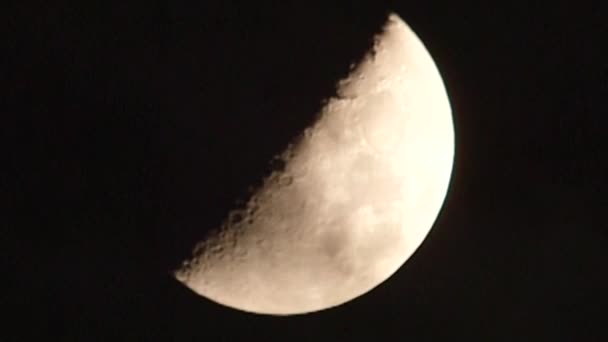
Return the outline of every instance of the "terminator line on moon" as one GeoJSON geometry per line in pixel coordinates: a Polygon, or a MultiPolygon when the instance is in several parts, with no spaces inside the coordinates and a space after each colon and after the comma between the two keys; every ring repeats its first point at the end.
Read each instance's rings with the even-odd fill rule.
{"type": "Polygon", "coordinates": [[[175,271],[175,277],[195,292],[223,305],[248,312],[276,315],[304,314],[340,305],[366,293],[387,279],[398,270],[420,245],[433,225],[445,199],[452,170],[454,151],[454,132],[449,101],[439,72],[423,44],[409,27],[395,14],[390,14],[381,34],[376,36],[372,50],[337,88],[337,96],[329,100],[312,125],[286,149],[282,156],[286,167],[271,174],[249,200],[245,208],[233,211],[220,229],[197,245],[192,258],[175,271]]]}

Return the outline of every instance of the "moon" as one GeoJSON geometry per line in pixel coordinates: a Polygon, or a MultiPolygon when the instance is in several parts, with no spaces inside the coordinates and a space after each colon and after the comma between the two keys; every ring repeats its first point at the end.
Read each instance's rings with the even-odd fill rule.
{"type": "Polygon", "coordinates": [[[309,313],[341,305],[368,292],[386,280],[400,268],[422,243],[435,222],[446,196],[452,171],[454,152],[454,132],[450,104],[441,76],[430,54],[414,32],[395,14],[390,14],[380,34],[376,35],[371,50],[346,78],[338,83],[336,96],[328,100],[313,124],[288,146],[282,155],[284,167],[268,176],[243,208],[233,210],[219,228],[194,247],[193,256],[174,272],[175,278],[196,293],[222,305],[247,312],[272,315],[289,315],[309,313]]]}

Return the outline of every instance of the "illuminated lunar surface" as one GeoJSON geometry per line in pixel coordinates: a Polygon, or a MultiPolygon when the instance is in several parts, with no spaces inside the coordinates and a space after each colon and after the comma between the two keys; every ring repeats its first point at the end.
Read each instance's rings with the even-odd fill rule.
{"type": "Polygon", "coordinates": [[[449,101],[440,75],[431,57],[419,39],[397,15],[392,14],[376,39],[373,49],[338,87],[338,94],[321,110],[315,123],[288,147],[283,155],[286,167],[269,176],[251,198],[244,209],[232,212],[222,227],[196,246],[192,257],[175,272],[176,278],[195,292],[222,305],[249,312],[277,315],[303,314],[337,306],[364,294],[380,284],[397,271],[420,245],[433,225],[445,198],[452,169],[454,146],[454,134],[449,101]]]}

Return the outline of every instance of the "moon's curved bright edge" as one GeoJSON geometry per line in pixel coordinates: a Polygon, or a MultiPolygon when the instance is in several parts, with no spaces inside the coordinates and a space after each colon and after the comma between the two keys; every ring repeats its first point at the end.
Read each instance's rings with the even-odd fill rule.
{"type": "Polygon", "coordinates": [[[314,124],[284,152],[285,168],[269,176],[251,198],[244,210],[232,212],[219,232],[196,245],[193,257],[174,273],[176,278],[195,292],[223,305],[249,312],[278,315],[302,314],[337,306],[368,292],[394,274],[423,242],[438,216],[448,189],[454,157],[454,132],[450,105],[442,79],[432,58],[419,38],[396,14],[390,14],[381,34],[376,36],[374,48],[338,87],[338,95],[329,100],[314,124]]]}

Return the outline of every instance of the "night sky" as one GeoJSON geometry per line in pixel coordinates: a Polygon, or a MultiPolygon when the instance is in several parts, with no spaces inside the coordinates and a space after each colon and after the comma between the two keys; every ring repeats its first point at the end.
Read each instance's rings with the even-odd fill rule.
{"type": "Polygon", "coordinates": [[[461,338],[476,341],[606,341],[608,335],[608,227],[606,223],[608,172],[608,133],[608,6],[596,1],[511,2],[363,1],[317,3],[289,1],[235,3],[216,0],[156,5],[126,1],[119,4],[46,3],[5,5],[3,24],[9,34],[2,59],[9,62],[2,76],[8,108],[2,118],[2,203],[9,216],[2,230],[6,268],[0,302],[10,316],[3,341],[24,340],[32,334],[69,340],[256,341],[440,341],[461,338]],[[399,14],[423,41],[441,71],[452,106],[456,136],[455,165],[448,194],[439,218],[422,246],[394,276],[366,295],[337,308],[302,316],[278,317],[254,315],[226,308],[194,294],[169,275],[208,229],[215,228],[277,164],[271,160],[313,120],[324,99],[334,94],[335,84],[366,51],[391,10],[399,14]]]}

